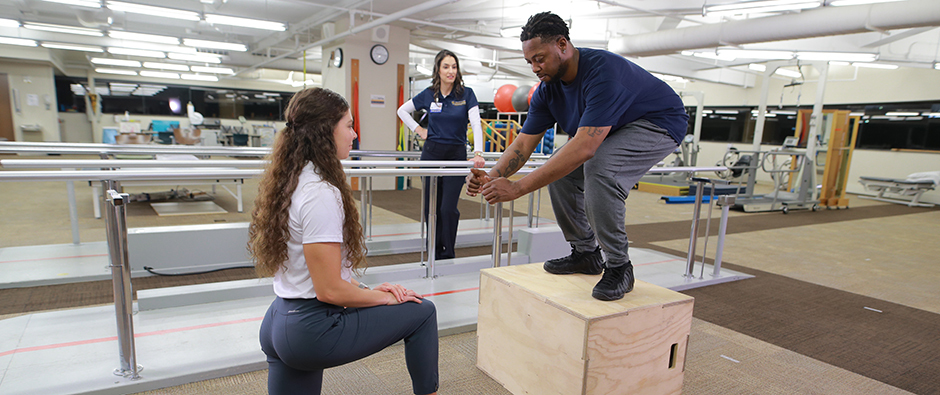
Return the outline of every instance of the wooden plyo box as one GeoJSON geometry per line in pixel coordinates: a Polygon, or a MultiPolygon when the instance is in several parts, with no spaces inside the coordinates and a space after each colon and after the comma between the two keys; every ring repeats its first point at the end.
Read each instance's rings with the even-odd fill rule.
{"type": "Polygon", "coordinates": [[[482,270],[477,332],[478,338],[477,366],[515,395],[528,394],[676,394],[681,393],[694,298],[638,280],[634,290],[619,301],[607,302],[594,299],[590,293],[601,276],[576,275],[555,275],[544,272],[540,263],[482,270]]]}

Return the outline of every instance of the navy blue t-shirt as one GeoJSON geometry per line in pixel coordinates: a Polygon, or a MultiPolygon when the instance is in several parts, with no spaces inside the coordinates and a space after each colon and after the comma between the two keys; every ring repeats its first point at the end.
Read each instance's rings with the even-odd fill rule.
{"type": "Polygon", "coordinates": [[[620,56],[607,51],[587,48],[578,48],[580,55],[577,75],[574,81],[567,85],[557,81],[540,84],[532,97],[527,117],[521,132],[528,134],[540,134],[557,122],[564,131],[573,137],[579,127],[592,126],[596,127],[611,126],[611,132],[639,119],[645,119],[665,129],[676,142],[680,142],[687,132],[688,117],[681,99],[671,87],[642,68],[620,56]]]}
{"type": "Polygon", "coordinates": [[[428,139],[439,143],[467,145],[467,131],[469,120],[468,110],[479,105],[477,99],[472,89],[468,87],[464,87],[462,94],[458,96],[453,89],[446,97],[435,96],[433,89],[429,87],[421,92],[412,99],[415,109],[423,109],[428,111],[428,139]],[[440,105],[439,110],[432,108],[432,104],[440,105]]]}

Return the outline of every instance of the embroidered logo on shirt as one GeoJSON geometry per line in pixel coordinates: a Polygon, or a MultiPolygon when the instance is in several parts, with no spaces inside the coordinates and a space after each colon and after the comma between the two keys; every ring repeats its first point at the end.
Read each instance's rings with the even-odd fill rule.
{"type": "Polygon", "coordinates": [[[462,100],[460,101],[454,101],[451,103],[455,106],[461,106],[466,104],[466,100],[462,100]]]}

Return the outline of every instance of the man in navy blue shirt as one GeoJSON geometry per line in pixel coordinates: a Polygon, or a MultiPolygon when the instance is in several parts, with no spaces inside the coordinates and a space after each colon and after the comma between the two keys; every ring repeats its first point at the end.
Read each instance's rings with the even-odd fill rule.
{"type": "Polygon", "coordinates": [[[521,34],[524,57],[542,83],[533,95],[522,131],[489,173],[474,168],[468,180],[468,194],[482,193],[489,203],[510,201],[548,185],[557,222],[572,247],[571,255],[545,262],[544,269],[553,274],[604,274],[592,292],[593,297],[602,300],[618,300],[634,288],[633,267],[628,254],[628,242],[625,230],[625,201],[631,189],[648,170],[673,151],[687,132],[688,118],[681,100],[672,88],[640,67],[618,55],[606,51],[575,47],[571,44],[566,23],[555,14],[546,12],[531,16],[521,34]],[[546,130],[555,123],[572,138],[539,169],[514,182],[506,178],[519,170],[539,143],[546,130]],[[606,257],[606,264],[601,254],[602,248],[606,257]]]}

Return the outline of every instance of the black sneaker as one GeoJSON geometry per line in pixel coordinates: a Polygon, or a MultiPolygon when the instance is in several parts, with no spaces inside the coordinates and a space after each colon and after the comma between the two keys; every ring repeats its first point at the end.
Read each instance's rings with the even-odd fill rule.
{"type": "Polygon", "coordinates": [[[593,289],[592,296],[597,299],[607,301],[617,300],[623,298],[624,294],[631,292],[634,287],[635,278],[634,277],[632,263],[628,261],[626,264],[616,268],[605,268],[602,278],[593,289]]]}
{"type": "Polygon", "coordinates": [[[577,252],[573,246],[572,251],[570,255],[565,257],[553,259],[546,261],[543,266],[544,270],[553,274],[573,274],[577,273],[593,275],[601,274],[603,270],[603,260],[600,247],[591,252],[577,252]]]}

